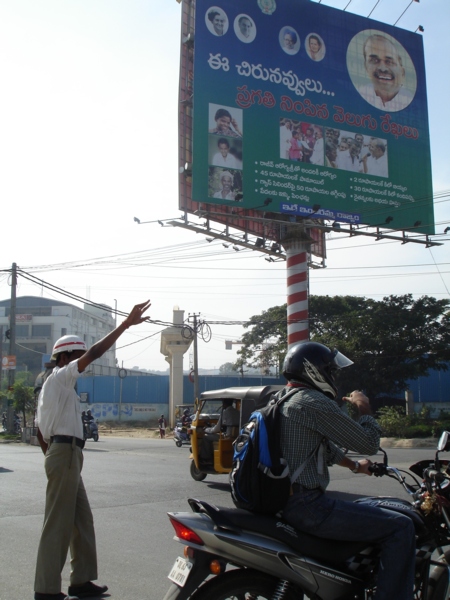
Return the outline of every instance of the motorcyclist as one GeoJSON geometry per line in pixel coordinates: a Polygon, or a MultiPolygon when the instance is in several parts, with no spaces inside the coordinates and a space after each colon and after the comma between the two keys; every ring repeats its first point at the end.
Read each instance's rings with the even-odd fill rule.
{"type": "Polygon", "coordinates": [[[189,409],[185,409],[182,416],[181,421],[182,426],[185,427],[189,426],[191,424],[191,420],[190,413],[189,409]]]}
{"type": "Polygon", "coordinates": [[[359,390],[342,399],[358,408],[359,419],[354,421],[340,409],[335,401],[337,390],[334,375],[340,369],[354,364],[338,351],[314,342],[305,342],[291,346],[285,358],[282,372],[288,382],[280,396],[297,387],[299,392],[289,398],[281,407],[281,424],[280,435],[282,451],[292,473],[310,456],[305,468],[292,485],[293,491],[283,511],[283,518],[295,528],[327,539],[374,542],[381,547],[380,567],[378,573],[376,600],[413,600],[415,550],[415,536],[413,523],[408,517],[388,510],[331,498],[325,492],[329,482],[328,467],[334,464],[348,468],[354,473],[371,475],[369,468],[372,463],[366,459],[355,461],[345,455],[341,448],[347,448],[358,453],[372,455],[379,450],[380,428],[371,414],[369,399],[359,390]]]}
{"type": "Polygon", "coordinates": [[[89,435],[90,431],[90,426],[94,419],[93,414],[92,416],[91,410],[87,410],[85,414],[84,421],[82,416],[85,432],[89,435]]]}

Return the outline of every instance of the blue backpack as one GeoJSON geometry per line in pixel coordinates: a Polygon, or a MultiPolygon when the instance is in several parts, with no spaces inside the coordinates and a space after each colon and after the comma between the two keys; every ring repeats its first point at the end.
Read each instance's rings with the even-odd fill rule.
{"type": "Polygon", "coordinates": [[[279,427],[279,414],[281,404],[301,390],[294,388],[279,399],[276,394],[264,408],[254,411],[250,416],[249,422],[244,426],[234,443],[234,449],[232,469],[230,475],[231,493],[233,501],[236,507],[262,514],[274,515],[284,508],[291,492],[291,480],[295,481],[315,452],[316,448],[298,468],[291,477],[288,465],[281,452],[279,427]]]}

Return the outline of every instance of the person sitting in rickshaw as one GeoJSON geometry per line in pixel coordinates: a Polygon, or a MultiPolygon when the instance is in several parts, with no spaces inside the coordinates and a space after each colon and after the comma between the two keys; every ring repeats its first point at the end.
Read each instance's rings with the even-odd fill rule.
{"type": "Polygon", "coordinates": [[[224,430],[224,435],[228,437],[233,437],[234,428],[239,426],[240,420],[240,411],[233,407],[233,399],[224,399],[222,402],[222,407],[220,416],[216,424],[212,427],[207,427],[204,431],[205,435],[202,439],[202,444],[200,450],[200,457],[202,464],[212,464],[214,461],[214,443],[220,439],[220,432],[224,430]]]}

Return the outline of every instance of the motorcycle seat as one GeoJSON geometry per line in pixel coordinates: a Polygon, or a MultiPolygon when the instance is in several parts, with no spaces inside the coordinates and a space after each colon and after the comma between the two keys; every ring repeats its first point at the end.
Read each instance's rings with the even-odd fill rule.
{"type": "Polygon", "coordinates": [[[233,530],[236,534],[241,530],[255,532],[272,538],[284,543],[300,554],[318,560],[345,568],[346,561],[372,546],[367,541],[353,542],[327,539],[325,544],[323,539],[295,529],[285,521],[277,517],[260,515],[241,509],[211,506],[207,502],[190,499],[189,503],[194,512],[204,512],[209,515],[219,529],[233,530]]]}

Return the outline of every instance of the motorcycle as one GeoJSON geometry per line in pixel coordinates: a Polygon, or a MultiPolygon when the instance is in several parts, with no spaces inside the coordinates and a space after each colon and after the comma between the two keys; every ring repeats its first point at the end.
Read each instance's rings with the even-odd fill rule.
{"type": "Polygon", "coordinates": [[[184,445],[190,445],[190,435],[187,426],[185,426],[180,422],[178,422],[175,427],[173,431],[173,438],[175,443],[177,447],[181,447],[184,445]]]}
{"type": "MultiPolygon", "coordinates": [[[[168,576],[172,583],[163,600],[255,600],[259,599],[274,600],[371,600],[375,594],[379,551],[375,543],[325,540],[296,530],[279,518],[259,515],[242,510],[217,507],[204,501],[191,498],[188,502],[192,512],[168,513],[177,541],[185,545],[184,557],[178,557],[168,576]]],[[[365,502],[408,515],[413,521],[416,531],[416,570],[414,600],[448,600],[450,592],[450,549],[442,549],[450,544],[450,461],[439,459],[439,453],[450,450],[450,432],[444,432],[439,440],[434,460],[423,460],[411,466],[408,472],[389,466],[387,454],[383,450],[384,461],[372,464],[371,470],[376,477],[387,476],[398,481],[410,497],[410,501],[391,497],[361,498],[356,502],[365,502]]]]}
{"type": "Polygon", "coordinates": [[[84,440],[91,439],[92,439],[96,442],[97,442],[99,438],[98,427],[97,423],[94,421],[84,422],[83,434],[84,432],[84,440]]]}
{"type": "Polygon", "coordinates": [[[14,420],[13,426],[13,430],[14,434],[20,435],[22,434],[22,430],[20,417],[16,417],[14,420]]]}

